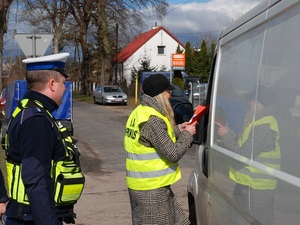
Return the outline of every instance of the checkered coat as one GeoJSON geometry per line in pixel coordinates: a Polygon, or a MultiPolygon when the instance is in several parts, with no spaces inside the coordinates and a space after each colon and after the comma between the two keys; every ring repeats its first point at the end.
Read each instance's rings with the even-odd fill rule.
{"type": "MultiPolygon", "coordinates": [[[[131,205],[133,225],[188,225],[190,223],[175,197],[170,186],[167,186],[151,190],[133,190],[129,189],[129,193],[131,205]]],[[[176,144],[172,141],[167,132],[167,126],[163,120],[155,116],[151,116],[147,122],[140,127],[140,143],[146,146],[152,146],[167,160],[174,162],[178,162],[182,157],[190,146],[193,139],[192,135],[187,131],[180,131],[177,126],[175,130],[175,135],[177,138],[176,144]]],[[[163,109],[155,99],[147,95],[144,95],[140,104],[152,107],[163,114],[163,109]]]]}

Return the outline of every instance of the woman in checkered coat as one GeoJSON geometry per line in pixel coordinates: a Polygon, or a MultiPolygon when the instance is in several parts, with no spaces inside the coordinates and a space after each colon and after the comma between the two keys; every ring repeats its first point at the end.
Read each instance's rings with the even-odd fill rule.
{"type": "Polygon", "coordinates": [[[164,75],[157,74],[149,77],[144,80],[143,87],[144,94],[142,98],[141,103],[130,115],[127,122],[124,140],[124,145],[126,152],[126,178],[130,197],[133,225],[141,225],[145,224],[150,225],[184,225],[190,223],[176,199],[171,189],[171,185],[181,178],[180,170],[178,162],[192,143],[193,135],[196,131],[195,124],[184,123],[179,125],[175,125],[173,112],[169,102],[171,96],[170,93],[174,88],[164,75]]]}

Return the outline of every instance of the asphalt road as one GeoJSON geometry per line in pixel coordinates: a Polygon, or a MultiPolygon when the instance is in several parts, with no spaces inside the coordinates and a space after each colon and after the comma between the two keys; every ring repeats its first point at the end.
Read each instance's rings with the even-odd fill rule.
{"type": "MultiPolygon", "coordinates": [[[[73,111],[74,138],[78,140],[78,145],[81,151],[81,160],[86,180],[86,184],[82,195],[75,207],[75,211],[77,215],[76,225],[131,225],[131,214],[130,205],[125,178],[125,154],[123,146],[123,139],[125,124],[129,115],[132,110],[129,106],[122,106],[116,105],[110,106],[106,106],[85,103],[74,100],[73,111]]],[[[193,146],[179,162],[182,170],[182,179],[172,186],[174,192],[188,216],[187,193],[186,189],[189,175],[194,164],[194,150],[193,146]]]]}

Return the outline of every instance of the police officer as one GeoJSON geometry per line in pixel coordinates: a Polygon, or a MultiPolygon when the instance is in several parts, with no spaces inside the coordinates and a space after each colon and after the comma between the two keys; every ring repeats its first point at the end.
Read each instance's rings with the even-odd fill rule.
{"type": "MultiPolygon", "coordinates": [[[[6,212],[7,220],[6,225],[18,224],[53,225],[60,225],[64,222],[69,223],[75,223],[74,219],[73,204],[70,204],[58,206],[54,200],[54,182],[51,174],[52,162],[61,159],[65,157],[66,151],[58,130],[47,114],[57,110],[59,106],[62,102],[62,98],[66,89],[64,83],[67,77],[64,68],[69,53],[58,54],[23,60],[26,65],[27,71],[26,77],[28,88],[23,99],[27,99],[34,105],[38,105],[43,107],[31,107],[29,111],[23,108],[14,112],[15,117],[10,123],[7,134],[8,143],[7,152],[7,161],[12,163],[13,166],[7,168],[8,176],[17,176],[16,170],[20,168],[21,179],[24,184],[26,196],[22,201],[30,203],[24,204],[13,198],[8,203],[6,212]]],[[[19,196],[23,191],[16,188],[17,183],[13,180],[8,185],[12,195],[19,196]]]]}

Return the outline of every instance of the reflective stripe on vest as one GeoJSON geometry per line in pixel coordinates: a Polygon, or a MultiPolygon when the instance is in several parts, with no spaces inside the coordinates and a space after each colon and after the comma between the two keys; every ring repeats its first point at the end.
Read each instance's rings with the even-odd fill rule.
{"type": "MultiPolygon", "coordinates": [[[[268,166],[274,169],[280,169],[280,160],[281,156],[279,142],[279,131],[277,122],[273,116],[267,116],[255,121],[248,125],[243,133],[240,137],[238,141],[239,146],[242,147],[248,138],[253,127],[266,124],[270,124],[270,129],[276,132],[276,139],[275,148],[267,152],[263,152],[259,154],[255,160],[256,161],[263,164],[268,166]]],[[[246,166],[241,169],[237,170],[230,166],[229,175],[230,178],[237,183],[248,186],[252,187],[253,189],[268,190],[274,190],[277,186],[277,179],[276,179],[267,173],[250,166],[246,166]]]]}
{"type": "Polygon", "coordinates": [[[177,141],[170,123],[167,118],[151,107],[139,105],[130,115],[126,124],[125,136],[124,137],[124,145],[126,152],[126,180],[129,188],[135,190],[149,190],[154,189],[172,184],[181,178],[180,168],[178,163],[172,163],[164,158],[153,148],[144,146],[139,143],[140,134],[139,125],[147,121],[153,115],[162,119],[166,124],[168,133],[173,142],[177,141]]]}

